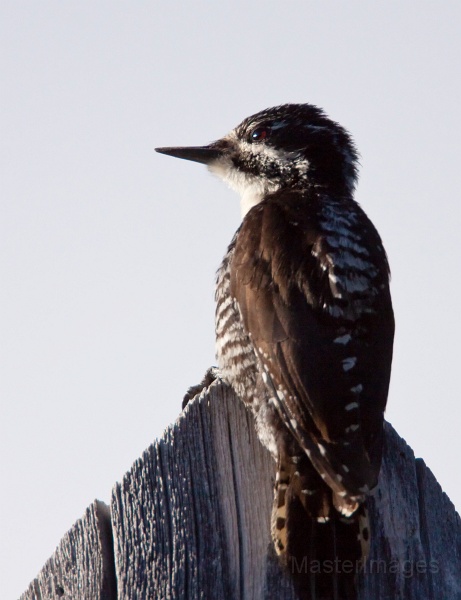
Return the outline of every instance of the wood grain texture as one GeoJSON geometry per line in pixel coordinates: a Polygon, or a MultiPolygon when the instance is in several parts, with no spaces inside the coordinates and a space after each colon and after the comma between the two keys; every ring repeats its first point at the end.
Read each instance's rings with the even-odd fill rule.
{"type": "MultiPolygon", "coordinates": [[[[148,449],[120,484],[115,485],[112,502],[116,563],[120,599],[137,598],[263,598],[268,564],[278,566],[267,553],[269,545],[269,522],[272,498],[271,483],[274,473],[274,464],[257,440],[248,413],[223,384],[214,384],[207,393],[191,402],[175,424],[166,431],[162,439],[148,449]]],[[[279,598],[293,598],[292,594],[283,596],[283,590],[292,587],[280,572],[272,587],[280,590],[279,598]]]]}
{"type": "MultiPolygon", "coordinates": [[[[275,464],[256,438],[251,416],[226,385],[217,382],[189,404],[186,410],[158,443],[150,448],[114,490],[112,506],[120,598],[176,598],[295,599],[289,576],[279,564],[272,550],[269,528],[275,464]]],[[[434,598],[460,599],[461,566],[459,559],[461,536],[459,517],[429,471],[391,427],[386,423],[385,450],[379,485],[369,500],[372,526],[372,547],[366,571],[359,576],[359,600],[418,600],[434,598]]]]}
{"type": "MultiPolygon", "coordinates": [[[[110,523],[108,507],[96,501],[64,537],[55,553],[20,600],[76,599],[165,600],[175,599],[252,600],[296,600],[289,574],[279,563],[270,541],[270,519],[275,463],[256,438],[252,416],[224,383],[217,381],[187,406],[176,422],[166,430],[162,438],[149,447],[113,491],[110,523]]],[[[365,572],[359,575],[359,600],[461,600],[461,525],[459,516],[430,471],[387,423],[383,463],[378,486],[369,501],[372,529],[371,553],[365,572]]]]}
{"type": "Polygon", "coordinates": [[[21,597],[22,600],[113,600],[117,598],[114,564],[112,532],[109,507],[100,501],[95,501],[86,511],[84,516],[65,534],[55,552],[42,569],[40,573],[21,597]]]}
{"type": "Polygon", "coordinates": [[[387,599],[415,599],[430,598],[426,593],[426,578],[411,570],[417,562],[425,560],[420,535],[418,499],[418,490],[415,465],[415,458],[412,450],[396,433],[390,425],[386,424],[383,460],[378,486],[374,491],[369,502],[372,543],[370,555],[365,574],[360,578],[361,588],[360,599],[369,600],[374,598],[387,599]]]}
{"type": "Polygon", "coordinates": [[[435,562],[431,577],[427,581],[428,598],[461,598],[461,524],[460,517],[454,506],[422,459],[416,459],[416,470],[419,493],[419,512],[421,537],[426,563],[435,562]]]}

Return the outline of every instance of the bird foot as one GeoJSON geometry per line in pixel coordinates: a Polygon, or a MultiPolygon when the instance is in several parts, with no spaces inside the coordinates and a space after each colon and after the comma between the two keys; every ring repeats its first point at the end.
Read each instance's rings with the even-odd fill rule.
{"type": "Polygon", "coordinates": [[[220,370],[216,367],[210,367],[206,372],[201,382],[198,384],[190,387],[186,393],[183,399],[182,406],[183,410],[191,399],[192,400],[195,396],[199,394],[205,389],[209,387],[215,380],[220,378],[220,370]]]}

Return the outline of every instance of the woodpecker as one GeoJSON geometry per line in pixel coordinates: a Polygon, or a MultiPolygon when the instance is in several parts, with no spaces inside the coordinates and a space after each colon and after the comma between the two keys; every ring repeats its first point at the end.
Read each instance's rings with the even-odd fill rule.
{"type": "Polygon", "coordinates": [[[206,146],[157,148],[157,152],[205,164],[240,194],[242,221],[230,244],[217,275],[216,296],[216,346],[220,375],[253,412],[258,436],[277,462],[272,523],[274,547],[290,569],[303,598],[356,598],[355,567],[366,559],[370,535],[365,498],[377,484],[382,455],[384,414],[390,379],[394,330],[394,320],[389,285],[390,273],[386,254],[378,232],[354,198],[357,176],[358,154],[349,133],[312,104],[285,104],[253,114],[222,138],[206,146]]]}

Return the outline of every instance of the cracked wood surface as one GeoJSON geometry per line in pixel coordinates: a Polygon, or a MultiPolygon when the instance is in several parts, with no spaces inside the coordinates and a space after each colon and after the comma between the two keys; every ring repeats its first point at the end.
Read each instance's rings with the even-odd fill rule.
{"type": "MultiPolygon", "coordinates": [[[[160,439],[148,448],[113,490],[110,510],[97,500],[63,538],[56,551],[23,595],[20,600],[77,599],[127,600],[138,599],[195,599],[296,600],[289,574],[279,565],[270,541],[270,519],[275,462],[257,440],[251,416],[226,385],[218,381],[192,401],[160,439]]],[[[371,552],[366,571],[359,578],[359,600],[421,600],[428,599],[461,600],[461,526],[459,516],[430,471],[387,423],[383,463],[379,484],[369,502],[372,527],[371,552]]]]}

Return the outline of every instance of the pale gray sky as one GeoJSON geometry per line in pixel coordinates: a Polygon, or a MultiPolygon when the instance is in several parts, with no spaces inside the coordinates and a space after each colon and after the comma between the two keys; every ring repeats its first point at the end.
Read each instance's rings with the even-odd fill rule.
{"type": "Polygon", "coordinates": [[[17,598],[52,553],[60,538],[96,497],[109,502],[111,488],[149,444],[179,415],[182,394],[214,362],[213,301],[214,273],[239,221],[239,199],[201,166],[155,155],[155,146],[205,143],[219,137],[252,112],[283,102],[314,102],[351,131],[363,158],[357,197],[383,236],[393,272],[392,287],[397,326],[393,374],[387,417],[419,456],[423,457],[455,504],[461,505],[460,449],[459,344],[460,208],[461,4],[456,1],[249,1],[215,2],[25,1],[5,0],[0,5],[1,129],[1,288],[0,425],[1,475],[0,588],[4,598],[17,598]]]}

